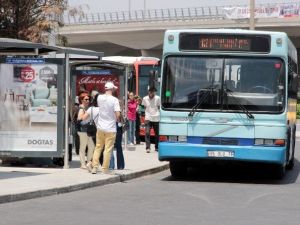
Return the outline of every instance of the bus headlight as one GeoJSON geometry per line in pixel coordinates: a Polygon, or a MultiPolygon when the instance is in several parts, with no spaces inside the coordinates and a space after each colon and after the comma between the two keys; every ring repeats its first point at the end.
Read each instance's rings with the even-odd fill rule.
{"type": "Polygon", "coordinates": [[[187,136],[178,136],[178,142],[187,142],[187,136]]]}
{"type": "Polygon", "coordinates": [[[274,145],[274,141],[271,139],[265,139],[264,142],[265,145],[274,145]]]}
{"type": "Polygon", "coordinates": [[[285,144],[285,140],[283,139],[267,139],[257,138],[259,139],[255,139],[255,143],[253,144],[257,145],[270,146],[284,146],[285,144]]]}
{"type": "Polygon", "coordinates": [[[159,139],[161,143],[162,142],[167,142],[165,141],[174,142],[187,142],[187,136],[178,135],[180,136],[174,135],[166,136],[164,135],[160,135],[159,139]]]}
{"type": "Polygon", "coordinates": [[[264,145],[264,139],[255,139],[255,143],[253,144],[258,145],[264,145]]]}
{"type": "Polygon", "coordinates": [[[178,136],[169,136],[168,140],[171,142],[177,142],[178,140],[178,136]]]}

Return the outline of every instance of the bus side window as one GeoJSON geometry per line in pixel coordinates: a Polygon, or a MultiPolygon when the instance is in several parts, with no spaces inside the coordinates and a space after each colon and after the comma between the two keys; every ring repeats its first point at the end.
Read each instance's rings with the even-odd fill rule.
{"type": "Polygon", "coordinates": [[[237,74],[236,89],[237,91],[241,91],[241,87],[240,74],[241,68],[240,66],[237,70],[237,74]]]}
{"type": "Polygon", "coordinates": [[[135,71],[131,70],[129,73],[128,82],[128,90],[134,93],[136,93],[136,78],[135,71]]]}

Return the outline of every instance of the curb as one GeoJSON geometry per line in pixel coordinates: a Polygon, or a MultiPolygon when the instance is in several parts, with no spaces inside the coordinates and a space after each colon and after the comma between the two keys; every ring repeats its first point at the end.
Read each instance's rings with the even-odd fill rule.
{"type": "Polygon", "coordinates": [[[104,180],[100,180],[87,183],[78,184],[69,186],[62,187],[36,191],[16,194],[11,194],[0,196],[0,204],[31,199],[50,196],[77,191],[100,186],[122,182],[133,179],[148,175],[153,174],[169,169],[169,164],[166,164],[161,166],[141,171],[134,172],[127,174],[115,174],[115,176],[109,178],[104,180]]]}

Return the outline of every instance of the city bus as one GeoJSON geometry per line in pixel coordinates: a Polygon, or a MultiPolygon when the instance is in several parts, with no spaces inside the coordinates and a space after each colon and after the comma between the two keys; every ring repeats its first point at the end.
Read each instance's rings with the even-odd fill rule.
{"type": "Polygon", "coordinates": [[[296,111],[298,84],[297,53],[296,49],[285,32],[253,31],[236,29],[193,29],[191,30],[167,30],[164,37],[161,80],[161,109],[159,155],[159,161],[170,161],[170,171],[173,176],[185,176],[188,168],[194,163],[198,164],[210,162],[251,162],[267,164],[272,170],[272,176],[280,179],[284,176],[286,169],[292,169],[294,165],[294,160],[296,125],[296,111]]]}
{"type": "MultiPolygon", "coordinates": [[[[128,56],[110,56],[101,58],[104,60],[122,63],[128,65],[129,67],[130,74],[128,82],[128,90],[141,97],[142,98],[148,94],[148,88],[151,86],[155,86],[158,91],[160,85],[159,81],[160,67],[160,59],[155,57],[148,57],[142,56],[138,57],[128,56]]],[[[143,113],[140,118],[141,123],[140,124],[140,136],[143,138],[145,134],[144,115],[143,113]]],[[[151,135],[154,136],[154,131],[151,129],[151,135]]]]}

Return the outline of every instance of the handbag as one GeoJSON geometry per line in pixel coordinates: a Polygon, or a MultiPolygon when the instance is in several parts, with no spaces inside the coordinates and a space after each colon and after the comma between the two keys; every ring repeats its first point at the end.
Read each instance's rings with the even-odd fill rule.
{"type": "Polygon", "coordinates": [[[122,133],[123,133],[128,130],[129,126],[129,122],[128,119],[124,119],[124,120],[122,124],[122,133]]]}
{"type": "Polygon", "coordinates": [[[76,131],[81,131],[81,127],[82,125],[81,124],[82,120],[77,120],[73,122],[74,124],[75,131],[78,132],[76,131]]]}
{"type": "Polygon", "coordinates": [[[96,136],[97,128],[95,122],[93,118],[93,106],[91,109],[91,113],[90,120],[86,126],[86,130],[87,134],[89,137],[93,137],[96,136]]]}

